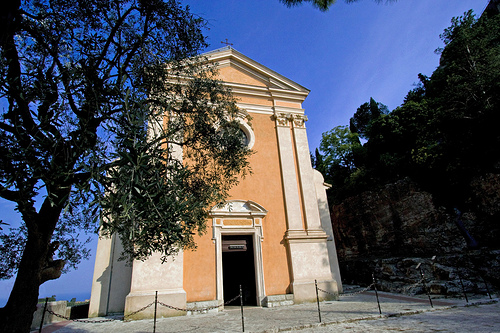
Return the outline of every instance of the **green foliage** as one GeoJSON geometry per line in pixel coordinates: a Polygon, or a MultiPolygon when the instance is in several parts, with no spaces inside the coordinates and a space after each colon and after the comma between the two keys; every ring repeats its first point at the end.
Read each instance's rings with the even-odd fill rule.
{"type": "Polygon", "coordinates": [[[315,149],[315,153],[313,156],[311,153],[311,163],[313,167],[314,168],[324,175],[325,175],[327,171],[326,166],[324,162],[323,155],[320,153],[318,148],[315,149]]]}
{"type": "Polygon", "coordinates": [[[335,0],[280,0],[280,2],[284,3],[286,6],[291,7],[297,6],[303,3],[304,2],[308,2],[312,3],[312,5],[322,11],[327,11],[331,5],[332,5],[337,1],[335,0]]]}
{"type": "Polygon", "coordinates": [[[377,103],[373,98],[370,98],[370,101],[361,105],[350,120],[350,131],[354,133],[358,133],[359,137],[364,139],[368,139],[370,131],[371,123],[378,119],[381,115],[389,113],[388,107],[381,103],[377,103]]]}
{"type": "Polygon", "coordinates": [[[452,24],[441,36],[446,46],[441,53],[440,65],[426,83],[424,102],[431,111],[426,117],[425,127],[421,131],[423,138],[417,141],[418,145],[413,147],[415,163],[419,166],[418,170],[425,172],[429,180],[426,184],[442,197],[444,201],[464,202],[468,187],[468,183],[472,177],[487,172],[499,172],[497,168],[500,138],[497,127],[500,116],[498,111],[500,107],[499,85],[500,73],[500,19],[498,15],[491,17],[482,17],[477,21],[470,11],[461,17],[452,19],[452,24]]]}
{"type": "Polygon", "coordinates": [[[206,45],[203,33],[205,22],[174,0],[122,1],[37,1],[9,2],[7,18],[0,33],[0,96],[3,107],[0,116],[0,197],[14,202],[23,222],[19,229],[0,229],[0,278],[8,278],[19,271],[13,293],[20,291],[28,279],[37,286],[60,275],[52,260],[51,249],[59,245],[57,255],[71,267],[89,255],[80,234],[101,229],[104,235],[118,233],[125,245],[125,257],[143,259],[156,250],[168,255],[181,248],[194,246],[192,234],[204,231],[208,208],[226,198],[229,189],[248,171],[247,158],[251,152],[242,144],[236,115],[238,111],[230,93],[216,78],[216,74],[203,57],[197,55],[206,45]]]}
{"type": "MultiPolygon", "coordinates": [[[[336,198],[337,202],[349,195],[371,188],[375,188],[395,179],[409,177],[431,192],[439,202],[450,208],[468,205],[469,185],[473,177],[489,172],[499,173],[500,135],[497,127],[500,119],[500,15],[475,19],[471,11],[452,20],[452,24],[441,36],[446,47],[437,51],[441,54],[440,65],[429,78],[419,73],[420,83],[407,95],[403,104],[391,112],[380,111],[380,104],[373,100],[360,106],[351,120],[350,129],[368,141],[360,148],[361,155],[351,152],[349,172],[335,169],[336,175],[327,174],[326,180],[334,182],[334,190],[343,193],[336,198]]],[[[345,151],[345,144],[338,140],[325,140],[321,147],[325,161],[338,159],[339,151],[345,151]]]]}
{"type": "MultiPolygon", "coordinates": [[[[303,3],[304,2],[308,2],[312,4],[312,5],[322,11],[327,11],[330,7],[332,5],[336,3],[336,0],[280,0],[280,2],[284,3],[286,6],[291,7],[297,6],[303,3]]],[[[360,0],[345,0],[346,3],[353,3],[358,1],[360,0]]],[[[383,1],[384,0],[374,0],[379,3],[383,1]]],[[[397,0],[386,0],[386,2],[395,1],[397,0]]]]}
{"type": "Polygon", "coordinates": [[[357,133],[351,132],[347,126],[338,126],[322,134],[322,139],[320,145],[320,150],[326,154],[323,158],[323,163],[327,169],[333,166],[331,165],[337,165],[352,170],[355,168],[354,157],[354,152],[360,145],[357,133]]]}
{"type": "MultiPolygon", "coordinates": [[[[144,260],[154,252],[163,253],[163,260],[183,248],[194,248],[193,233],[204,233],[209,209],[226,198],[229,189],[238,182],[238,176],[244,176],[248,168],[247,157],[249,153],[241,139],[238,122],[234,118],[238,111],[228,93],[219,82],[198,76],[197,79],[186,81],[182,79],[178,82],[181,89],[170,96],[165,90],[164,83],[168,78],[158,80],[155,108],[158,112],[150,113],[149,106],[129,108],[119,115],[116,137],[113,143],[116,149],[113,156],[117,161],[104,177],[98,178],[96,188],[102,185],[103,191],[98,198],[102,206],[103,217],[102,231],[106,236],[119,232],[126,254],[135,259],[144,260]],[[165,110],[169,110],[166,117],[161,113],[165,110]],[[150,120],[148,129],[143,125],[150,120]],[[178,98],[186,95],[187,99],[178,98]]],[[[197,75],[208,75],[203,72],[197,75]]]]}
{"type": "Polygon", "coordinates": [[[359,175],[362,171],[356,167],[356,160],[363,155],[364,150],[360,142],[358,134],[351,132],[347,126],[337,126],[331,130],[322,134],[320,149],[324,154],[323,156],[316,148],[316,151],[313,166],[324,175],[325,181],[332,184],[335,190],[329,192],[329,201],[336,203],[343,197],[349,193],[359,175]]]}

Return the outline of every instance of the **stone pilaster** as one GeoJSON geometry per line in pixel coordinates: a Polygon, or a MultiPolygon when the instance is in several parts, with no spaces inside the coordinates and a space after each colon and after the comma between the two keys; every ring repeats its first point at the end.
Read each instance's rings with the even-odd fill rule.
{"type": "MultiPolygon", "coordinates": [[[[186,293],[183,288],[183,253],[181,249],[177,255],[168,258],[165,263],[161,263],[161,254],[155,253],[144,261],[134,261],[133,265],[132,278],[130,292],[126,299],[124,316],[126,316],[142,308],[155,300],[155,292],[158,291],[158,301],[175,307],[186,308],[186,293]]],[[[160,305],[157,311],[157,317],[164,317],[184,315],[184,312],[173,310],[160,305]]],[[[153,318],[154,314],[154,307],[150,307],[134,315],[127,318],[131,319],[138,319],[153,318]]]]}
{"type": "Polygon", "coordinates": [[[294,139],[294,143],[296,151],[300,186],[301,190],[303,208],[306,227],[308,233],[313,234],[324,235],[324,232],[321,226],[319,212],[317,204],[312,165],[311,164],[309,148],[305,125],[305,121],[307,121],[307,117],[303,115],[294,114],[292,119],[294,139]]]}
{"type": "Polygon", "coordinates": [[[107,301],[109,297],[109,289],[111,278],[111,270],[113,258],[112,253],[113,243],[112,238],[100,238],[98,242],[94,267],[93,279],[89,309],[89,317],[107,316],[107,301]]]}
{"type": "Polygon", "coordinates": [[[330,214],[326,191],[332,185],[325,184],[322,174],[318,170],[314,170],[314,180],[316,188],[317,198],[317,202],[320,214],[321,224],[323,229],[327,235],[327,246],[332,276],[337,283],[339,293],[341,293],[343,288],[342,285],[337,253],[330,214]]]}
{"type": "Polygon", "coordinates": [[[302,223],[300,202],[294,154],[290,126],[291,115],[287,113],[275,113],[274,117],[276,124],[276,128],[278,140],[283,186],[285,200],[287,223],[287,233],[291,233],[304,232],[302,223]]]}
{"type": "Polygon", "coordinates": [[[123,312],[124,308],[125,299],[130,290],[131,274],[131,267],[128,266],[126,261],[118,261],[123,248],[119,238],[116,234],[108,238],[99,238],[97,247],[91,295],[91,299],[89,307],[89,317],[105,316],[110,313],[123,312]]]}
{"type": "MultiPolygon", "coordinates": [[[[307,302],[315,300],[315,279],[321,288],[332,293],[337,293],[337,285],[332,278],[327,246],[327,235],[322,229],[318,207],[312,167],[310,161],[308,145],[305,126],[306,116],[300,114],[284,113],[275,113],[274,117],[276,124],[278,139],[288,227],[285,237],[289,250],[292,281],[291,285],[296,303],[307,302]],[[304,228],[303,217],[305,219],[306,231],[304,228]]],[[[334,298],[327,294],[322,296],[323,300],[334,298]]]]}

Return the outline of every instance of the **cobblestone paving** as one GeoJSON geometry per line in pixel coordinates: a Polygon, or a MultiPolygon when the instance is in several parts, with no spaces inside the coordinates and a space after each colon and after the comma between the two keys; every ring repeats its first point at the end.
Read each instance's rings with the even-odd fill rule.
{"type": "Polygon", "coordinates": [[[427,312],[413,315],[385,318],[373,320],[364,320],[348,323],[331,324],[324,327],[319,327],[308,329],[299,330],[299,332],[306,333],[321,333],[325,332],[338,333],[355,333],[368,332],[372,333],[391,332],[410,332],[414,333],[435,332],[466,333],[496,333],[500,332],[500,303],[493,304],[453,308],[448,310],[427,312]]]}
{"type": "MultiPolygon", "coordinates": [[[[481,302],[482,305],[465,307],[465,300],[458,299],[434,300],[434,308],[430,307],[426,297],[409,297],[396,294],[379,293],[382,316],[379,314],[375,294],[371,291],[349,297],[342,296],[339,301],[320,302],[322,322],[324,326],[320,326],[317,305],[312,303],[274,308],[244,308],[245,332],[277,332],[286,331],[315,332],[470,332],[478,333],[487,332],[500,332],[500,308],[496,298],[492,305],[489,298],[475,299],[470,302],[481,302]]],[[[221,312],[190,316],[185,316],[157,319],[156,332],[168,333],[179,332],[242,332],[241,314],[239,307],[227,307],[221,312]]],[[[127,322],[116,320],[111,322],[99,323],[65,322],[47,326],[42,332],[68,333],[107,332],[132,333],[153,332],[153,320],[144,320],[127,322]]]]}

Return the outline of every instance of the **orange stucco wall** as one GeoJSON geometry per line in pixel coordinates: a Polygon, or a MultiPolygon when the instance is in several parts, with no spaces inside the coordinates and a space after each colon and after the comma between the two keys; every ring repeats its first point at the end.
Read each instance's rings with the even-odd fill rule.
{"type": "MultiPolygon", "coordinates": [[[[284,294],[289,292],[290,278],[289,272],[287,250],[283,241],[286,230],[286,215],[276,129],[272,114],[253,113],[249,111],[252,118],[251,123],[255,136],[254,154],[249,158],[252,173],[240,181],[240,184],[230,191],[230,199],[251,200],[261,205],[268,211],[267,215],[263,220],[263,239],[262,246],[263,268],[266,295],[284,294]]],[[[216,299],[216,252],[215,245],[212,240],[212,221],[210,218],[207,222],[207,234],[195,238],[198,248],[194,251],[185,251],[184,256],[184,289],[187,294],[187,301],[190,302],[216,299]]],[[[266,86],[263,82],[253,76],[249,76],[238,68],[228,66],[220,69],[220,78],[227,82],[234,82],[254,86],[266,86]]],[[[278,105],[271,97],[246,95],[236,95],[237,100],[242,103],[264,106],[278,105]]],[[[278,102],[283,106],[301,108],[301,103],[278,102]]]]}
{"type": "Polygon", "coordinates": [[[295,108],[301,108],[301,103],[295,102],[291,102],[281,101],[277,100],[276,102],[275,100],[275,105],[280,106],[295,108]]]}
{"type": "Polygon", "coordinates": [[[273,101],[271,98],[260,96],[236,96],[236,98],[239,102],[251,104],[255,104],[265,106],[273,106],[273,101]]]}
{"type": "MultiPolygon", "coordinates": [[[[264,239],[262,245],[264,275],[266,295],[285,294],[290,283],[286,250],[283,239],[286,228],[286,223],[277,140],[274,122],[269,114],[251,114],[253,118],[251,122],[255,136],[255,144],[253,148],[255,154],[250,157],[250,163],[252,170],[252,174],[241,180],[239,185],[230,191],[231,199],[251,200],[263,206],[269,212],[263,221],[263,231],[264,239]]],[[[207,220],[207,233],[201,237],[195,239],[198,246],[197,251],[185,251],[184,256],[184,289],[187,294],[187,301],[190,302],[216,299],[215,246],[212,241],[211,220],[207,220]]]]}
{"type": "Polygon", "coordinates": [[[286,223],[278,147],[275,124],[270,115],[264,114],[252,114],[252,124],[255,135],[255,145],[253,149],[256,153],[251,157],[250,161],[253,173],[241,181],[239,185],[231,190],[231,199],[251,200],[263,206],[269,212],[263,221],[263,232],[264,238],[262,246],[265,287],[267,295],[284,294],[290,282],[287,260],[286,248],[282,241],[286,230],[286,223]]]}
{"type": "Polygon", "coordinates": [[[231,66],[224,67],[219,69],[219,78],[226,82],[230,82],[264,87],[266,86],[265,82],[257,77],[251,76],[244,72],[239,68],[234,67],[230,65],[231,66]]]}
{"type": "Polygon", "coordinates": [[[183,285],[187,295],[187,302],[214,300],[216,299],[216,266],[215,245],[211,239],[212,235],[211,228],[207,227],[207,233],[202,236],[196,235],[194,238],[197,245],[197,250],[188,250],[184,252],[184,260],[183,264],[184,268],[183,285]]]}

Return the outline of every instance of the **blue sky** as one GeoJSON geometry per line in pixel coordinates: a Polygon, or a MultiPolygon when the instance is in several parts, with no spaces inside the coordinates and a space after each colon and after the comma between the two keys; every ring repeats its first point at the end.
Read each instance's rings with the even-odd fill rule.
{"type": "MultiPolygon", "coordinates": [[[[435,49],[442,46],[439,36],[449,24],[452,17],[461,15],[471,8],[478,15],[486,8],[487,0],[399,0],[394,2],[378,4],[372,0],[361,0],[353,4],[346,4],[340,0],[327,12],[321,12],[307,4],[289,9],[277,0],[190,0],[182,2],[191,6],[191,11],[208,20],[210,29],[206,33],[211,45],[207,51],[223,47],[222,41],[227,38],[236,50],[305,87],[311,91],[303,105],[309,120],[306,124],[311,151],[319,145],[322,133],[340,125],[347,125],[357,108],[372,97],[378,102],[386,104],[391,110],[401,104],[407,92],[412,89],[419,73],[430,75],[438,64],[439,56],[433,53],[435,49]]],[[[56,295],[61,299],[76,297],[81,300],[90,297],[94,256],[88,261],[82,263],[79,269],[64,275],[58,280],[46,282],[40,289],[40,297],[56,295]]],[[[17,219],[13,212],[14,205],[0,200],[0,218],[9,224],[17,219]]],[[[0,281],[0,306],[4,306],[14,281],[0,281]]],[[[89,245],[95,254],[97,241],[89,245]]]]}

